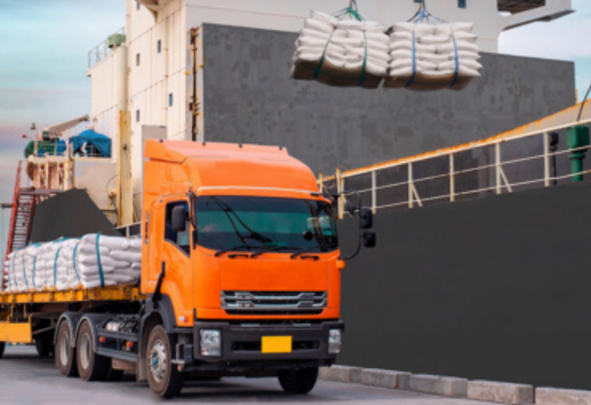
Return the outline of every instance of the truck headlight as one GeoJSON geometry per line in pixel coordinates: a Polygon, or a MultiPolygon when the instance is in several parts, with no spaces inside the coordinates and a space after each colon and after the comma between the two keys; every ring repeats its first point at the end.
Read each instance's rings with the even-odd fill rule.
{"type": "Polygon", "coordinates": [[[215,357],[221,356],[221,343],[222,339],[220,330],[207,330],[203,329],[205,330],[200,330],[200,351],[202,356],[215,357]]]}
{"type": "Polygon", "coordinates": [[[328,353],[331,354],[339,354],[341,350],[342,340],[342,333],[340,329],[333,329],[329,331],[328,353]]]}

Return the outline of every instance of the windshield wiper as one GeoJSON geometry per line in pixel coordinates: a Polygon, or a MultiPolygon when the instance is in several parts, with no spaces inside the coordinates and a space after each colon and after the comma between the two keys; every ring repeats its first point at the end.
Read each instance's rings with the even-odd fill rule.
{"type": "Polygon", "coordinates": [[[329,249],[326,249],[320,246],[314,246],[314,247],[306,249],[300,252],[295,253],[290,256],[291,259],[294,259],[298,257],[303,254],[311,252],[317,249],[319,249],[323,252],[327,251],[329,249]]]}
{"type": "Polygon", "coordinates": [[[215,257],[218,257],[228,252],[234,251],[239,249],[243,249],[245,248],[249,250],[251,249],[251,246],[245,245],[239,245],[229,248],[220,250],[215,253],[215,257]]]}
{"type": "Polygon", "coordinates": [[[228,204],[221,200],[216,197],[210,197],[222,210],[226,215],[234,228],[236,233],[240,239],[245,243],[244,239],[254,239],[259,241],[263,243],[268,243],[273,241],[269,238],[255,231],[247,225],[235,211],[228,204]],[[236,226],[233,219],[231,217],[232,214],[238,222],[250,233],[245,236],[242,235],[236,226]]]}
{"type": "Polygon", "coordinates": [[[251,255],[251,259],[259,256],[265,253],[272,252],[274,252],[282,250],[300,250],[302,249],[297,247],[283,246],[278,246],[276,247],[266,248],[255,253],[251,255]]]}

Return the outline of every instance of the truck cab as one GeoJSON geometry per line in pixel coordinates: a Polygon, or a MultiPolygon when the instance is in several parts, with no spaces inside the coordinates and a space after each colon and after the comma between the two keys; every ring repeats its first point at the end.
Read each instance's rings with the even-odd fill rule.
{"type": "Polygon", "coordinates": [[[284,148],[267,146],[169,141],[147,141],[146,148],[143,211],[143,256],[141,291],[149,296],[142,320],[146,354],[147,377],[153,389],[161,395],[175,394],[175,390],[158,383],[168,377],[178,379],[183,372],[201,373],[205,376],[241,375],[252,376],[278,375],[284,389],[291,392],[305,393],[312,389],[320,366],[331,366],[340,350],[343,324],[340,319],[341,273],[345,262],[341,260],[332,201],[319,193],[315,177],[309,168],[289,155],[284,148]],[[163,341],[150,345],[150,332],[155,325],[161,326],[170,339],[168,350],[162,350],[163,341]],[[177,367],[166,367],[171,362],[177,367]]]}

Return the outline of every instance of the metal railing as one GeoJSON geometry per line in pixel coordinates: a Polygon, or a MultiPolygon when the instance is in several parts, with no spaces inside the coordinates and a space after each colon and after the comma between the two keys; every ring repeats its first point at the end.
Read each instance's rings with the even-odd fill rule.
{"type": "MultiPolygon", "coordinates": [[[[114,51],[109,45],[109,38],[107,38],[88,52],[88,69],[93,67],[106,58],[114,51]]],[[[123,27],[108,37],[110,37],[118,34],[122,35],[126,35],[126,29],[127,28],[123,27]]]]}
{"type": "Polygon", "coordinates": [[[527,189],[548,187],[569,182],[590,180],[591,176],[585,177],[591,170],[572,171],[570,156],[573,152],[587,152],[589,146],[572,149],[567,148],[565,132],[567,128],[591,123],[591,119],[538,131],[501,138],[493,138],[456,147],[345,172],[326,178],[320,177],[318,181],[321,189],[342,196],[339,206],[339,217],[344,215],[344,202],[348,199],[354,201],[358,198],[375,212],[386,209],[410,209],[443,202],[450,202],[515,192],[527,189]]]}
{"type": "Polygon", "coordinates": [[[33,147],[32,156],[36,158],[51,157],[60,157],[72,159],[77,158],[108,159],[111,159],[111,156],[104,156],[92,145],[83,145],[76,150],[73,149],[72,144],[68,139],[60,139],[61,143],[37,140],[33,141],[33,147]]]}

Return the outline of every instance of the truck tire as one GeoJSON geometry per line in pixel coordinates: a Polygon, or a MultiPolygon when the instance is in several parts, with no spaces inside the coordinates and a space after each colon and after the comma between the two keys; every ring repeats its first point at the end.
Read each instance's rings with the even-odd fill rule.
{"type": "Polygon", "coordinates": [[[171,342],[165,330],[162,326],[158,325],[153,328],[149,335],[146,351],[146,364],[148,380],[150,387],[155,394],[165,398],[170,398],[179,394],[183,387],[185,379],[184,373],[179,372],[177,368],[171,363],[172,357],[171,342]]]}
{"type": "Polygon", "coordinates": [[[79,329],[76,348],[77,356],[77,365],[80,378],[85,381],[105,381],[111,368],[111,360],[106,357],[98,355],[95,352],[93,333],[91,327],[87,321],[84,321],[79,329]]]}
{"type": "Polygon", "coordinates": [[[2,358],[5,350],[5,342],[0,342],[0,359],[2,358]]]}
{"type": "Polygon", "coordinates": [[[54,347],[53,342],[51,336],[46,336],[35,339],[35,346],[38,354],[42,357],[51,357],[54,353],[54,347]]]}
{"type": "Polygon", "coordinates": [[[55,365],[63,376],[68,377],[74,377],[78,376],[76,357],[76,351],[71,343],[72,333],[69,322],[63,320],[58,329],[55,350],[55,365]]]}
{"type": "Polygon", "coordinates": [[[285,371],[281,371],[278,376],[279,382],[284,391],[289,394],[297,394],[301,395],[309,393],[314,387],[318,378],[318,367],[313,368],[285,371]]]}

